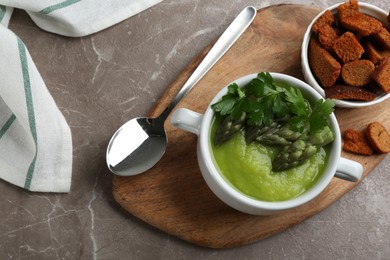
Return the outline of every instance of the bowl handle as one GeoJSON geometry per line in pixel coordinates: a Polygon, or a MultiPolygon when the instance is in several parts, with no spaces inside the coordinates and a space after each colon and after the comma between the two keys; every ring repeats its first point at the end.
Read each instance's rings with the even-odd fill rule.
{"type": "Polygon", "coordinates": [[[198,135],[199,137],[201,123],[203,118],[203,115],[188,109],[184,108],[181,108],[174,111],[170,119],[170,122],[173,126],[192,133],[198,135]]]}
{"type": "Polygon", "coordinates": [[[337,177],[341,179],[353,182],[356,182],[360,180],[363,172],[363,168],[361,164],[357,162],[341,157],[340,157],[335,175],[337,177]]]}

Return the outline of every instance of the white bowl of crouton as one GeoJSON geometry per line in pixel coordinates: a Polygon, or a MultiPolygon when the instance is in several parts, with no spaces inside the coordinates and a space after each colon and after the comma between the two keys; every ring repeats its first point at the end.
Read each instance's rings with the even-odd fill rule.
{"type": "Polygon", "coordinates": [[[370,4],[350,0],[343,3],[334,5],[320,12],[312,21],[304,35],[301,53],[301,62],[303,74],[306,82],[319,92],[323,97],[333,99],[338,107],[363,107],[373,105],[383,101],[390,97],[390,16],[388,12],[370,4]]]}

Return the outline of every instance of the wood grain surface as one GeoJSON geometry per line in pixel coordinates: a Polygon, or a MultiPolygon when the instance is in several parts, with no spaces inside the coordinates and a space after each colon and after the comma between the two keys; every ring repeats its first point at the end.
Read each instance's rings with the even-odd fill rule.
{"type": "MultiPolygon", "coordinates": [[[[359,183],[352,183],[334,178],[326,189],[314,200],[300,207],[273,216],[253,216],[236,211],[223,203],[211,192],[202,177],[197,163],[196,148],[197,137],[189,133],[173,128],[167,119],[166,127],[169,144],[163,159],[153,168],[146,173],[131,177],[113,176],[113,194],[115,199],[125,210],[153,226],[170,234],[201,246],[216,248],[229,248],[257,241],[287,229],[292,226],[303,221],[326,208],[356,186],[359,183]]],[[[214,95],[229,82],[248,74],[264,71],[285,73],[302,79],[300,56],[302,38],[307,26],[319,11],[311,7],[298,5],[278,5],[259,10],[253,23],[237,42],[184,99],[177,105],[203,113],[214,95]]],[[[385,102],[368,108],[350,109],[336,109],[336,113],[342,132],[347,128],[363,129],[369,122],[376,120],[382,122],[389,130],[390,116],[386,109],[390,104],[390,99],[385,102]]],[[[187,66],[166,91],[151,112],[152,116],[160,114],[171,100],[207,52],[207,48],[187,66]]],[[[364,167],[364,177],[368,175],[386,155],[376,155],[367,157],[343,153],[342,156],[361,162],[364,167]]]]}

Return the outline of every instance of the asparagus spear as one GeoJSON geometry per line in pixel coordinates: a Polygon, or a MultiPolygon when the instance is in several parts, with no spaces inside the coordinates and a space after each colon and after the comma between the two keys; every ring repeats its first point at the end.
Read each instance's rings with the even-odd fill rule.
{"type": "Polygon", "coordinates": [[[277,129],[275,128],[281,127],[274,121],[268,126],[245,126],[247,127],[245,133],[245,139],[247,144],[251,143],[252,141],[256,140],[256,138],[270,131],[272,131],[272,129],[277,129]]]}
{"type": "Polygon", "coordinates": [[[285,125],[278,125],[274,128],[267,131],[262,134],[258,135],[256,138],[256,140],[263,144],[268,145],[281,145],[283,146],[291,144],[294,141],[301,137],[304,132],[295,131],[290,128],[288,124],[283,124],[285,125]]]}
{"type": "Polygon", "coordinates": [[[276,157],[272,163],[272,168],[274,172],[280,171],[295,167],[302,164],[319,150],[319,148],[333,141],[334,137],[332,132],[327,125],[320,130],[310,135],[304,134],[297,140],[293,142],[289,145],[283,147],[276,157]]]}
{"type": "Polygon", "coordinates": [[[235,120],[231,119],[231,117],[226,115],[218,127],[215,134],[214,141],[215,145],[221,145],[228,140],[233,137],[233,135],[239,131],[243,125],[245,121],[246,117],[246,113],[242,113],[242,115],[239,119],[235,120]]]}

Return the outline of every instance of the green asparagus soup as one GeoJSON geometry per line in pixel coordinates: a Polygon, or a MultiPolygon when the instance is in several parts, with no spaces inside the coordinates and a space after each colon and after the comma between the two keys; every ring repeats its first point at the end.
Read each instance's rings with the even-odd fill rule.
{"type": "Polygon", "coordinates": [[[329,157],[329,145],[334,139],[334,135],[328,124],[328,118],[334,109],[334,102],[328,99],[308,100],[300,89],[285,82],[274,81],[271,73],[261,72],[244,86],[239,86],[235,83],[229,84],[227,93],[218,101],[210,106],[215,113],[210,139],[210,143],[215,162],[220,172],[236,189],[253,198],[265,201],[285,201],[296,197],[310,189],[318,180],[324,171],[329,157]]]}
{"type": "MultiPolygon", "coordinates": [[[[294,198],[308,190],[317,182],[325,168],[328,159],[329,149],[329,145],[322,148],[313,156],[301,165],[287,170],[275,172],[272,171],[272,161],[279,149],[269,146],[265,146],[258,143],[246,143],[243,131],[240,131],[222,145],[217,146],[210,142],[215,162],[220,173],[239,191],[253,198],[264,201],[282,201],[294,198]]],[[[215,133],[216,123],[213,123],[211,139],[215,133]]]]}

